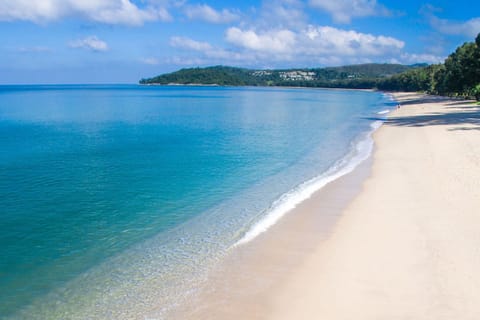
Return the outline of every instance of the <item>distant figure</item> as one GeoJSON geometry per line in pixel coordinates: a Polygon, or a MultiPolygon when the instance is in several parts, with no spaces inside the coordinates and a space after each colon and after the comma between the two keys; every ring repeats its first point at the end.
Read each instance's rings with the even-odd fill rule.
{"type": "Polygon", "coordinates": [[[397,109],[398,109],[402,106],[400,104],[397,104],[397,109]]]}

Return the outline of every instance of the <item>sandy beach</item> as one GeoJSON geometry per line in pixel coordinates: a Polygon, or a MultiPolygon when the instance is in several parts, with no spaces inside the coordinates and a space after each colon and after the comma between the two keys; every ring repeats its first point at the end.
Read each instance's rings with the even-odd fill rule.
{"type": "Polygon", "coordinates": [[[376,149],[374,153],[371,174],[364,183],[360,193],[343,212],[330,237],[318,245],[299,267],[294,270],[271,298],[267,319],[480,319],[480,192],[480,110],[475,104],[416,94],[394,94],[402,106],[390,115],[389,120],[375,135],[376,149]]]}
{"type": "Polygon", "coordinates": [[[237,248],[215,272],[201,295],[175,318],[182,319],[339,319],[480,319],[480,168],[480,107],[471,102],[410,93],[399,93],[394,96],[402,105],[390,114],[386,123],[374,133],[375,149],[373,155],[353,172],[329,184],[302,203],[268,231],[247,245],[237,248]]]}

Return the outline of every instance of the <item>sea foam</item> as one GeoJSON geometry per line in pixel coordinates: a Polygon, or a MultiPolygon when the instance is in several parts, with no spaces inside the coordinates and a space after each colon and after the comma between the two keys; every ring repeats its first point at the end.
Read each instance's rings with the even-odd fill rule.
{"type": "Polygon", "coordinates": [[[265,211],[265,216],[250,228],[239,241],[235,243],[233,247],[242,245],[251,241],[274,225],[286,214],[292,210],[298,205],[309,198],[316,192],[331,182],[353,171],[359,164],[368,159],[372,152],[373,148],[373,144],[372,133],[378,129],[381,125],[383,121],[375,121],[371,126],[371,130],[366,133],[356,141],[352,143],[352,147],[346,156],[336,162],[328,169],[323,173],[311,179],[304,182],[283,195],[273,202],[269,209],[265,211]]]}
{"type": "Polygon", "coordinates": [[[391,110],[387,109],[385,110],[383,110],[376,113],[380,115],[389,113],[391,110]]]}

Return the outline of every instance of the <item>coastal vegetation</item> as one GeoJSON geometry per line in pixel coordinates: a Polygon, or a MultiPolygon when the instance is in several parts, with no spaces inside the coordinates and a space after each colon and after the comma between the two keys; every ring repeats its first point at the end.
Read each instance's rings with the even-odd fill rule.
{"type": "Polygon", "coordinates": [[[363,64],[349,66],[307,69],[256,70],[223,66],[217,66],[202,68],[192,68],[184,69],[171,73],[161,75],[148,79],[141,79],[140,84],[182,84],[186,85],[191,84],[214,85],[249,86],[289,86],[312,87],[343,88],[372,88],[376,83],[380,79],[389,77],[411,69],[415,69],[424,65],[416,65],[408,66],[397,64],[363,64]]]}
{"type": "Polygon", "coordinates": [[[434,94],[451,96],[474,97],[480,101],[480,34],[478,34],[474,42],[469,42],[465,43],[459,47],[451,54],[447,58],[444,63],[432,65],[407,71],[378,81],[376,88],[383,90],[400,91],[422,91],[434,94]]]}
{"type": "Polygon", "coordinates": [[[474,41],[465,43],[456,49],[443,63],[430,65],[424,64],[407,65],[393,64],[379,64],[375,63],[323,68],[307,68],[275,70],[256,70],[223,66],[217,66],[202,68],[189,68],[151,78],[139,80],[141,84],[178,84],[189,85],[193,84],[210,85],[253,86],[285,86],[308,87],[366,89],[375,89],[391,91],[421,91],[433,94],[452,96],[473,97],[480,101],[480,33],[474,41]]]}

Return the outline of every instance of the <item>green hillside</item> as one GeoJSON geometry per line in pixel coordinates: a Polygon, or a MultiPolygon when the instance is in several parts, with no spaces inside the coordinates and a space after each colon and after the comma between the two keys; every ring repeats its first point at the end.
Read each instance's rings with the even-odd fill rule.
{"type": "Polygon", "coordinates": [[[365,64],[326,68],[271,70],[254,70],[221,66],[185,69],[151,78],[141,80],[140,84],[197,84],[243,86],[286,86],[365,89],[377,89],[391,91],[421,91],[433,94],[466,97],[474,97],[480,101],[480,34],[478,34],[474,42],[467,42],[460,46],[451,54],[447,58],[444,63],[432,65],[418,64],[409,66],[397,64],[365,64]]]}
{"type": "Polygon", "coordinates": [[[202,68],[194,68],[184,69],[171,73],[160,75],[152,78],[140,80],[140,84],[159,84],[163,85],[172,84],[198,84],[207,85],[254,86],[294,86],[317,87],[336,87],[369,88],[375,85],[376,80],[394,75],[409,70],[419,67],[418,65],[412,66],[408,66],[396,64],[363,64],[349,66],[307,69],[261,70],[255,70],[222,66],[217,66],[202,68]]]}

